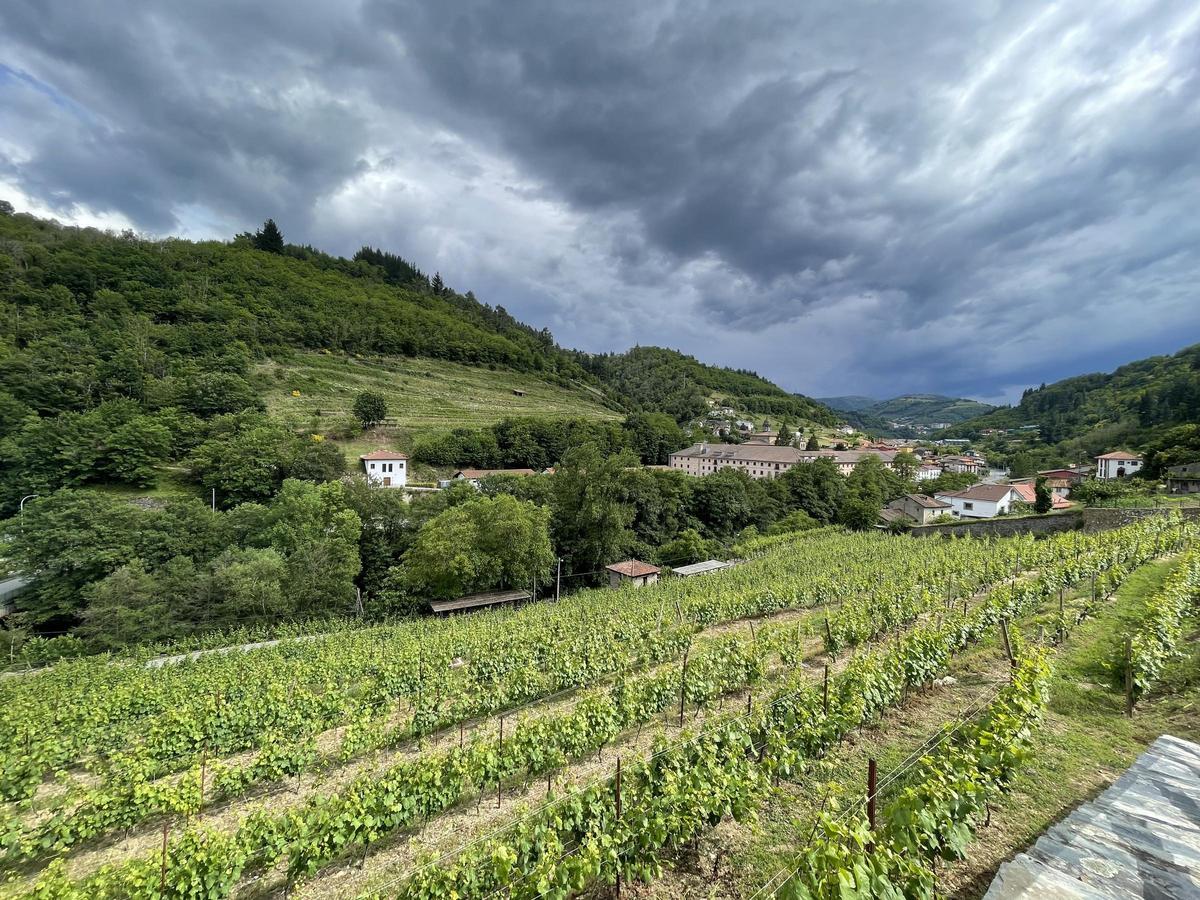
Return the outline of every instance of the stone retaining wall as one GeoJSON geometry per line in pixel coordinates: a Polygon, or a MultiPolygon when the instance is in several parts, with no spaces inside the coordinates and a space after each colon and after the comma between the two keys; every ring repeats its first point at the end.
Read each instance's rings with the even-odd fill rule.
{"type": "Polygon", "coordinates": [[[960,537],[968,535],[975,537],[986,537],[991,536],[1004,537],[1023,534],[1047,535],[1060,532],[1080,529],[1084,522],[1081,510],[1071,510],[1042,516],[1006,517],[959,522],[938,525],[918,526],[911,529],[911,534],[920,537],[960,537]]]}

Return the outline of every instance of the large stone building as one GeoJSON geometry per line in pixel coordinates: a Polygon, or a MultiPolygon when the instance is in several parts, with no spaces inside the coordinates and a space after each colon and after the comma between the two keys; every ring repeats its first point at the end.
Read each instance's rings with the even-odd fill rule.
{"type": "Polygon", "coordinates": [[[801,450],[793,447],[746,443],[738,445],[701,442],[669,455],[670,467],[694,476],[704,476],[724,468],[734,468],[745,472],[753,478],[767,479],[777,477],[797,464],[824,458],[831,459],[842,474],[848,475],[859,461],[869,456],[877,456],[889,469],[896,455],[896,451],[866,450],[841,451],[833,450],[801,450]]]}

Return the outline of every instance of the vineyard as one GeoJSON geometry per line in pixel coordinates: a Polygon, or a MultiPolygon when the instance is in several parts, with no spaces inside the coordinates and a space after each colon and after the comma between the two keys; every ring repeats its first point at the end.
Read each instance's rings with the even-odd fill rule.
{"type": "Polygon", "coordinates": [[[0,896],[16,898],[215,898],[236,896],[541,897],[655,884],[722,822],[751,823],[784,784],[804,784],[820,761],[865,729],[884,730],[894,710],[923,701],[935,680],[984,648],[1009,673],[898,775],[873,829],[860,806],[819,812],[811,835],[797,836],[779,871],[757,873],[759,894],[833,898],[846,878],[911,895],[933,889],[938,863],[969,855],[971,838],[1036,743],[1055,653],[1138,567],[1168,557],[1176,568],[1147,604],[1125,673],[1141,698],[1177,652],[1200,585],[1200,557],[1191,527],[1164,516],[1106,533],[943,541],[826,529],[749,544],[745,563],[702,578],[668,580],[640,590],[583,591],[560,601],[468,616],[335,631],[320,638],[147,669],[138,660],[81,659],[0,683],[0,896]]]}

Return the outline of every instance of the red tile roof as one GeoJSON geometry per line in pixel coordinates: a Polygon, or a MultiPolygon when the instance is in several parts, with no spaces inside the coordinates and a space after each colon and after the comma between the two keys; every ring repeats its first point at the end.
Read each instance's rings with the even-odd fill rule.
{"type": "Polygon", "coordinates": [[[648,563],[638,560],[628,560],[618,563],[606,566],[607,570],[615,572],[628,577],[641,577],[661,572],[659,568],[648,563]]]}
{"type": "MultiPolygon", "coordinates": [[[[1023,482],[1010,484],[1017,493],[1020,501],[1030,503],[1036,502],[1036,483],[1023,482]]],[[[1064,498],[1052,493],[1052,509],[1059,509],[1069,508],[1072,504],[1064,498]]]]}
{"type": "Polygon", "coordinates": [[[395,451],[377,450],[359,456],[360,460],[407,460],[408,458],[406,454],[395,451]]]}
{"type": "Polygon", "coordinates": [[[461,470],[455,473],[455,477],[461,477],[465,479],[477,479],[500,475],[523,476],[533,475],[537,473],[531,468],[515,468],[513,469],[467,469],[461,470]]]}
{"type": "Polygon", "coordinates": [[[1001,500],[1010,492],[1014,492],[1017,486],[1008,484],[978,484],[964,490],[952,492],[939,492],[937,497],[955,497],[970,500],[976,500],[988,502],[997,502],[1001,500]]]}

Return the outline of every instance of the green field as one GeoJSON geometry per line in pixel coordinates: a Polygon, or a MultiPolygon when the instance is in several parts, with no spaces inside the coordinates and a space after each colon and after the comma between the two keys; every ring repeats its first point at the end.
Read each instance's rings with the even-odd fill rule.
{"type": "Polygon", "coordinates": [[[261,378],[268,407],[273,414],[307,423],[310,419],[331,420],[350,413],[355,394],[368,389],[387,397],[390,425],[406,430],[484,427],[511,416],[537,416],[551,418],[619,419],[622,414],[604,405],[601,393],[583,385],[570,388],[551,384],[530,374],[498,369],[476,368],[439,360],[400,358],[363,358],[302,352],[283,360],[271,360],[257,366],[256,374],[261,378]]]}

